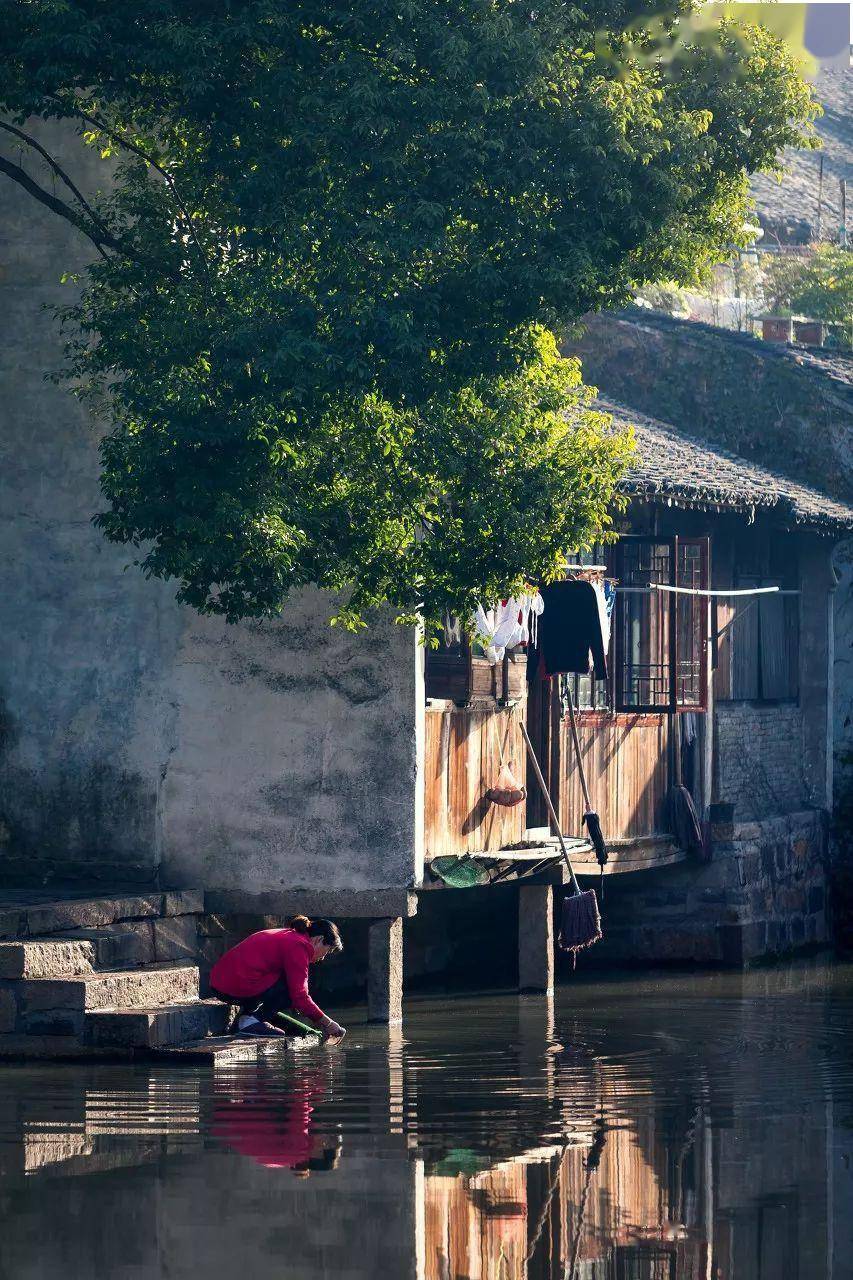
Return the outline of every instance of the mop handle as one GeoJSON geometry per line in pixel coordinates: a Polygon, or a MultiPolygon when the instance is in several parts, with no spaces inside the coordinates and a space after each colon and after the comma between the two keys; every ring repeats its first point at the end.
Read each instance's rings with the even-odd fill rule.
{"type": "Polygon", "coordinates": [[[560,822],[555,810],[531,742],[524,722],[520,719],[519,723],[530,761],[540,786],[561,847],[562,855],[568,869],[573,889],[575,894],[580,894],[581,890],[572,867],[561,829],[560,822]]]}
{"type": "Polygon", "coordinates": [[[566,690],[568,702],[570,725],[583,795],[587,813],[592,810],[585,774],[578,735],[574,705],[570,686],[566,685],[566,690]]]}

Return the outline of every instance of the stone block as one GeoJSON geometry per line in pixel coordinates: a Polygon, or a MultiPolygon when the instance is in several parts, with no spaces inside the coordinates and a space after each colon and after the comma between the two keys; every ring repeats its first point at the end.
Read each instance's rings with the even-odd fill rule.
{"type": "Polygon", "coordinates": [[[23,941],[0,943],[0,978],[10,979],[49,978],[83,974],[91,971],[95,957],[95,947],[88,941],[23,941]]]}
{"type": "Polygon", "coordinates": [[[752,921],[741,926],[743,963],[747,963],[751,960],[759,958],[767,953],[767,925],[765,921],[752,921]]]}
{"type": "Polygon", "coordinates": [[[60,1009],[43,1009],[33,1010],[25,1009],[19,1020],[20,1026],[27,1035],[73,1037],[82,1035],[84,1026],[84,1016],[82,1010],[60,1009]]]}
{"type": "MultiPolygon", "coordinates": [[[[33,1060],[65,1060],[115,1058],[115,1049],[104,1049],[86,1045],[72,1036],[30,1035],[21,1033],[17,1034],[0,1035],[0,1060],[22,1061],[33,1060]]],[[[87,1160],[85,1171],[89,1172],[91,1165],[87,1160]]]]}
{"type": "Polygon", "coordinates": [[[232,930],[227,921],[216,915],[208,914],[199,917],[197,924],[198,932],[201,937],[214,938],[226,938],[232,930]]]}
{"type": "Polygon", "coordinates": [[[177,916],[189,914],[200,914],[204,912],[205,907],[203,890],[185,890],[164,891],[162,913],[166,916],[177,916]]]}
{"type": "Polygon", "coordinates": [[[743,926],[738,923],[730,923],[719,926],[718,933],[721,959],[723,963],[737,966],[741,966],[745,959],[743,943],[743,926]]]}
{"type": "Polygon", "coordinates": [[[142,920],[117,923],[94,935],[98,965],[104,968],[126,968],[150,964],[155,961],[155,954],[153,928],[155,922],[150,920],[142,920]]]}
{"type": "Polygon", "coordinates": [[[18,1006],[15,992],[9,988],[0,988],[0,1034],[12,1033],[16,1029],[18,1012],[18,1006]]]}
{"type": "Polygon", "coordinates": [[[777,920],[771,920],[766,923],[766,943],[768,951],[776,954],[783,950],[785,939],[785,930],[781,921],[777,920]]]}
{"type": "Polygon", "coordinates": [[[148,969],[100,973],[63,980],[34,980],[27,983],[23,993],[27,1014],[56,1009],[77,1011],[112,1008],[148,1007],[198,999],[199,972],[195,966],[159,966],[148,969]]]}
{"type": "Polygon", "coordinates": [[[17,938],[21,930],[21,913],[20,909],[4,909],[0,911],[0,938],[17,938]]]}
{"type": "Polygon", "coordinates": [[[403,959],[403,927],[401,917],[375,920],[369,925],[368,938],[368,1015],[370,1021],[393,1024],[402,1021],[403,959]]]}
{"type": "Polygon", "coordinates": [[[163,895],[157,893],[149,895],[57,902],[29,907],[24,911],[24,933],[31,937],[78,929],[101,929],[118,921],[156,917],[161,914],[163,895]]]}
{"type": "Polygon", "coordinates": [[[167,917],[153,922],[153,936],[155,959],[159,962],[182,960],[195,962],[198,957],[199,945],[196,917],[192,915],[167,917]]]}
{"type": "Polygon", "coordinates": [[[248,913],[269,916],[272,926],[298,913],[344,919],[361,918],[408,918],[417,914],[417,894],[410,889],[374,890],[339,889],[298,889],[252,893],[241,890],[209,890],[205,896],[209,910],[235,915],[248,913]]]}
{"type": "Polygon", "coordinates": [[[112,1045],[126,1047],[158,1047],[181,1044],[189,1041],[201,1039],[209,1034],[220,1035],[226,1031],[230,1016],[230,1007],[218,1001],[196,1001],[164,1008],[94,1012],[88,1015],[86,1021],[87,1037],[92,1044],[103,1046],[112,1045]]]}
{"type": "Polygon", "coordinates": [[[549,992],[554,988],[554,974],[553,891],[551,886],[534,886],[520,885],[518,892],[518,990],[524,992],[549,992]]]}

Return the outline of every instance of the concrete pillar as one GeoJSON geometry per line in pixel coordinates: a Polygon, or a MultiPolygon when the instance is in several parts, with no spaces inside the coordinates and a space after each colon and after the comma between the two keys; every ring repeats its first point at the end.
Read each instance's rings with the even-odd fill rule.
{"type": "Polygon", "coordinates": [[[369,927],[368,950],[368,1021],[390,1024],[399,1023],[402,1019],[403,955],[403,930],[402,917],[374,920],[369,927]]]}
{"type": "Polygon", "coordinates": [[[553,890],[551,885],[523,885],[519,885],[518,911],[518,990],[524,992],[549,992],[553,990],[554,976],[553,890]]]}

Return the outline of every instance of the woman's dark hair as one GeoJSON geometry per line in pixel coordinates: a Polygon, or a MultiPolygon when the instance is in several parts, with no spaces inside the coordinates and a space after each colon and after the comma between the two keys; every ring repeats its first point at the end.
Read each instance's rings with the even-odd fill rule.
{"type": "Polygon", "coordinates": [[[343,951],[343,945],[337,926],[331,921],[325,918],[311,919],[303,915],[298,915],[289,920],[290,927],[296,931],[307,936],[320,937],[324,944],[338,952],[343,951]]]}

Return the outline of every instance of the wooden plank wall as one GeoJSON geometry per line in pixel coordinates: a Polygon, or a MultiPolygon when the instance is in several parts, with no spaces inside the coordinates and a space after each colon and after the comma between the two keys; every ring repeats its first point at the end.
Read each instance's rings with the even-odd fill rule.
{"type": "MultiPolygon", "coordinates": [[[[606,838],[613,840],[667,833],[666,799],[669,786],[668,752],[669,736],[667,717],[663,715],[619,715],[615,717],[581,713],[578,718],[579,739],[592,806],[599,814],[606,838]]],[[[568,725],[562,725],[561,766],[559,784],[559,811],[564,834],[583,835],[584,802],[568,725]]]]}
{"type": "Polygon", "coordinates": [[[425,853],[427,858],[501,848],[522,839],[526,825],[526,803],[509,808],[495,805],[486,799],[486,791],[497,782],[500,767],[499,734],[504,756],[522,787],[526,783],[525,750],[519,726],[524,704],[505,711],[496,711],[494,706],[428,708],[426,714],[425,769],[425,853]]]}
{"type": "MultiPolygon", "coordinates": [[[[426,714],[425,787],[425,852],[427,858],[497,849],[522,839],[528,822],[526,804],[506,809],[488,802],[484,793],[497,780],[500,764],[496,733],[503,731],[504,756],[523,785],[527,780],[519,718],[524,712],[520,706],[504,713],[478,706],[469,709],[429,708],[426,714]]],[[[669,786],[668,757],[669,736],[666,716],[655,715],[606,717],[580,714],[579,733],[593,807],[600,813],[605,834],[611,840],[666,834],[666,798],[669,786]]],[[[567,723],[560,724],[559,783],[555,790],[564,833],[582,835],[583,801],[567,723]]]]}

